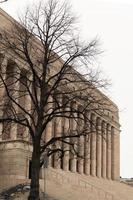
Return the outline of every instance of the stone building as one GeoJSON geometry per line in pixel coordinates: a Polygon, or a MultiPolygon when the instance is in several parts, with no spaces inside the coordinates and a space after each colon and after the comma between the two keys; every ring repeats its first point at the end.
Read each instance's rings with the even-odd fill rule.
{"type": "MultiPolygon", "coordinates": [[[[93,121],[99,127],[98,130],[101,134],[96,134],[96,129],[89,139],[84,141],[80,150],[81,155],[85,155],[83,160],[75,157],[71,157],[68,153],[63,157],[61,163],[51,158],[47,171],[42,168],[40,176],[40,184],[42,188],[44,187],[51,194],[60,199],[81,199],[87,200],[91,199],[100,200],[116,200],[121,199],[126,200],[130,200],[133,193],[128,186],[126,186],[119,182],[120,172],[120,165],[119,161],[120,157],[119,147],[120,139],[119,135],[120,133],[119,125],[118,108],[111,100],[105,97],[109,103],[113,110],[113,114],[108,112],[106,116],[102,116],[101,118],[93,113],[90,113],[90,117],[93,121]],[[89,155],[85,153],[89,151],[89,155]],[[67,195],[71,193],[71,197],[67,195]],[[128,190],[128,196],[126,193],[128,190]],[[45,179],[46,182],[42,181],[45,179]]],[[[26,130],[16,126],[11,127],[9,123],[5,128],[5,132],[3,135],[3,125],[0,126],[0,189],[5,188],[20,183],[27,182],[30,180],[31,166],[31,157],[32,147],[29,136],[27,136],[26,130]],[[24,132],[25,140],[21,137],[24,132]]],[[[0,64],[5,71],[10,70],[11,66],[16,64],[21,66],[21,63],[19,59],[12,60],[12,58],[8,53],[5,55],[0,54],[0,64]]],[[[1,9],[0,10],[0,31],[9,26],[13,20],[10,16],[1,9]]],[[[52,125],[47,128],[46,140],[48,140],[52,131],[52,125]]],[[[0,100],[3,101],[3,91],[1,90],[0,100]]],[[[100,93],[100,95],[104,95],[100,93]]]]}

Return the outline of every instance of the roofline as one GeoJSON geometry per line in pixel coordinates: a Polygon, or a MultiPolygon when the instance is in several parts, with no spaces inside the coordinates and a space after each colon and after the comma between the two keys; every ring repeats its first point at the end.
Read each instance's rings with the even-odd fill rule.
{"type": "MultiPolygon", "coordinates": [[[[22,25],[20,23],[11,16],[5,11],[1,8],[0,9],[0,16],[2,13],[3,16],[7,18],[7,20],[11,22],[12,23],[16,23],[20,25],[22,25]]],[[[117,103],[115,103],[107,96],[98,89],[96,87],[96,89],[99,94],[104,96],[106,100],[107,99],[119,112],[118,106],[115,104],[117,103]]],[[[60,62],[63,63],[64,62],[63,59],[60,59],[60,62]]],[[[82,75],[81,76],[81,79],[82,77],[83,79],[82,74],[80,74],[77,70],[76,70],[78,74],[82,75]]]]}

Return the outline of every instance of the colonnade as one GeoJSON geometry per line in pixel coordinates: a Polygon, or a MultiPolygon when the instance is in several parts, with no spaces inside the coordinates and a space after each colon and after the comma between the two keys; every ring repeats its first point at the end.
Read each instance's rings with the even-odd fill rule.
{"type": "MultiPolygon", "coordinates": [[[[79,172],[77,173],[89,175],[96,176],[100,178],[117,179],[119,178],[119,130],[118,126],[115,126],[115,123],[111,121],[98,116],[94,113],[88,113],[90,119],[91,125],[84,121],[84,124],[79,121],[78,124],[75,120],[76,116],[72,119],[66,118],[68,117],[62,119],[58,117],[56,120],[49,122],[46,128],[45,141],[46,142],[54,135],[59,137],[62,133],[69,134],[69,131],[73,131],[82,128],[82,125],[87,126],[90,131],[90,134],[83,135],[78,138],[65,138],[66,143],[61,144],[60,142],[56,143],[57,147],[61,145],[65,153],[62,158],[58,158],[58,154],[54,154],[50,160],[50,166],[56,168],[60,168],[66,171],[70,171],[74,173],[79,172]],[[72,146],[67,143],[71,142],[75,144],[74,145],[78,152],[78,156],[74,153],[69,153],[73,151],[72,146]]],[[[16,139],[21,137],[17,126],[10,127],[10,132],[14,132],[14,134],[11,134],[11,139],[16,139]]],[[[4,59],[3,66],[9,65],[4,59]]],[[[2,128],[0,125],[0,130],[2,133],[2,128]]],[[[1,94],[4,91],[0,90],[1,94]]],[[[75,103],[73,106],[77,106],[75,103]]],[[[25,132],[25,136],[27,135],[25,132]]]]}
{"type": "MultiPolygon", "coordinates": [[[[78,154],[72,153],[73,150],[70,144],[64,143],[61,145],[65,153],[62,158],[57,157],[57,155],[53,155],[50,162],[50,166],[60,169],[60,168],[65,171],[70,171],[74,173],[78,172],[77,173],[89,175],[96,176],[100,178],[105,178],[114,180],[115,179],[119,179],[119,128],[110,120],[106,120],[100,117],[93,113],[89,113],[90,123],[86,122],[85,121],[83,125],[80,121],[78,123],[73,119],[64,118],[63,120],[59,120],[58,124],[54,123],[54,130],[52,130],[53,125],[51,121],[48,125],[48,128],[46,132],[46,138],[52,137],[53,131],[56,129],[55,136],[60,136],[61,133],[65,132],[66,134],[70,134],[69,131],[79,130],[82,126],[88,126],[88,129],[90,129],[86,135],[82,135],[78,138],[68,138],[64,140],[69,143],[73,143],[76,149],[78,149],[78,154]]],[[[57,144],[58,148],[61,144],[57,144]]]]}
{"type": "MultiPolygon", "coordinates": [[[[15,62],[14,62],[9,58],[0,54],[0,71],[3,79],[7,85],[10,85],[7,87],[10,87],[10,92],[13,92],[18,98],[18,103],[24,107],[25,107],[26,110],[29,110],[31,108],[31,104],[29,100],[29,96],[24,95],[24,86],[22,83],[23,75],[24,71],[17,71],[19,68],[15,62]],[[20,92],[19,93],[19,94],[16,93],[20,92]],[[14,78],[13,76],[14,73],[14,78]],[[20,95],[20,99],[19,97],[20,95]]],[[[24,139],[28,141],[30,137],[29,136],[28,131],[25,127],[20,125],[21,124],[17,124],[5,122],[6,123],[0,124],[0,140],[7,140],[24,139]]],[[[9,110],[7,108],[8,106],[8,101],[9,101],[3,84],[3,87],[0,88],[0,97],[1,105],[0,114],[1,116],[8,115],[5,113],[9,110]]],[[[18,107],[16,109],[15,107],[17,113],[21,112],[22,113],[20,109],[20,112],[18,107]]],[[[7,114],[10,116],[10,113],[7,114]]],[[[2,81],[1,84],[2,86],[2,81]]]]}

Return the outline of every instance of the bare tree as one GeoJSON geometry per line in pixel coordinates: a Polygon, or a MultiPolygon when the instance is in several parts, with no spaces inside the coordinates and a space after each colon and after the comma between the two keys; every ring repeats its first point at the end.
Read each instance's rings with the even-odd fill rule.
{"type": "Polygon", "coordinates": [[[32,160],[31,187],[29,200],[39,199],[39,173],[41,164],[40,163],[44,152],[49,156],[53,154],[58,154],[61,158],[65,153],[65,151],[71,151],[72,154],[76,154],[77,150],[75,147],[75,139],[91,133],[91,129],[87,128],[92,125],[91,120],[86,113],[89,112],[97,113],[99,115],[104,115],[106,99],[98,90],[98,89],[106,86],[106,80],[100,79],[99,74],[95,71],[94,67],[90,68],[90,62],[95,59],[95,56],[100,53],[97,40],[95,39],[90,42],[81,42],[75,30],[75,19],[67,3],[60,4],[57,0],[48,0],[45,5],[40,4],[33,10],[28,9],[24,18],[20,20],[20,23],[14,22],[11,29],[4,32],[2,32],[1,47],[1,61],[3,53],[10,54],[15,60],[19,60],[21,64],[16,64],[14,69],[14,63],[10,62],[10,67],[7,66],[6,70],[2,68],[0,70],[0,87],[5,89],[4,101],[2,101],[0,106],[3,114],[1,115],[0,122],[3,123],[3,138],[7,138],[9,130],[12,124],[17,124],[18,128],[18,133],[20,137],[24,138],[24,133],[27,129],[31,137],[33,146],[32,160]],[[47,141],[44,139],[45,131],[49,124],[54,121],[58,128],[60,119],[74,120],[78,127],[74,130],[70,127],[66,130],[62,127],[61,132],[53,136],[47,141]],[[68,144],[71,148],[63,150],[62,143],[68,144]],[[76,69],[82,72],[85,67],[85,73],[81,75],[76,69]],[[79,106],[74,106],[76,101],[79,106]]]}

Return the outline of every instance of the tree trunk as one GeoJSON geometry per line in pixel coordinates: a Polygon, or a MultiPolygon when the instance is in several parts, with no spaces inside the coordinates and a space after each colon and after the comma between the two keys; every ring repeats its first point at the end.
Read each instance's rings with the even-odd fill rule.
{"type": "Polygon", "coordinates": [[[39,194],[39,180],[40,164],[40,140],[36,140],[35,138],[35,141],[33,143],[33,148],[32,159],[31,172],[31,176],[30,193],[28,199],[29,200],[38,200],[40,199],[39,194]]]}

